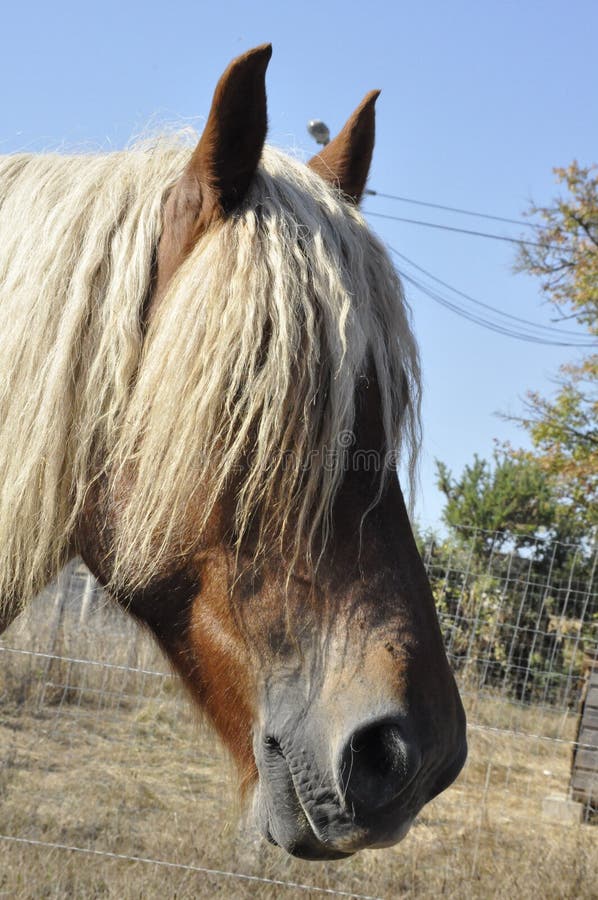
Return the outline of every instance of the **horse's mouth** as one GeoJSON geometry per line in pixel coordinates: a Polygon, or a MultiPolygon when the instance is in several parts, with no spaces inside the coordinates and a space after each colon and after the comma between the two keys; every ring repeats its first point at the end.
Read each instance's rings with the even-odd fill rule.
{"type": "MultiPolygon", "coordinates": [[[[282,848],[291,855],[301,859],[315,861],[334,860],[347,858],[353,855],[355,851],[345,852],[330,847],[320,842],[314,834],[315,841],[304,841],[288,845],[282,848]]],[[[269,829],[266,829],[264,836],[269,843],[277,847],[281,846],[273,837],[269,829]]]]}
{"type": "Polygon", "coordinates": [[[396,808],[382,812],[382,818],[387,820],[386,826],[375,832],[356,821],[353,811],[347,808],[335,786],[326,786],[324,778],[319,773],[312,773],[310,780],[297,774],[297,768],[291,764],[277,742],[269,741],[257,766],[260,771],[254,805],[256,823],[262,834],[270,844],[281,848],[293,856],[308,860],[336,860],[350,857],[361,849],[389,846],[399,842],[408,832],[415,816],[405,809],[400,811],[396,808]]]}
{"type": "Polygon", "coordinates": [[[260,774],[255,797],[254,811],[258,829],[270,844],[281,848],[293,856],[308,860],[328,860],[345,858],[353,854],[354,850],[343,850],[332,844],[320,830],[308,813],[306,800],[301,797],[304,792],[299,790],[287,758],[278,741],[271,738],[265,741],[258,765],[260,774]]]}

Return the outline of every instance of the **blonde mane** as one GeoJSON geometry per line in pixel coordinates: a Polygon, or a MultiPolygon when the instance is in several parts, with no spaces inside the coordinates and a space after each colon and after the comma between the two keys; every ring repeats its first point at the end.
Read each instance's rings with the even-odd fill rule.
{"type": "Polygon", "coordinates": [[[171,137],[154,145],[106,155],[69,157],[19,155],[0,159],[0,601],[25,603],[56,573],[72,550],[76,524],[92,479],[103,473],[117,497],[124,472],[131,484],[115,533],[116,577],[129,584],[146,582],[184,537],[178,532],[189,504],[200,496],[203,517],[196,539],[240,464],[245,474],[231,527],[241,537],[259,509],[272,533],[313,536],[320,527],[327,534],[331,506],[343,477],[342,438],[354,428],[356,387],[369,368],[379,383],[386,450],[405,454],[412,476],[419,442],[419,361],[399,280],[384,249],[368,229],[360,213],[304,165],[268,147],[242,208],[203,236],[177,272],[144,336],[141,315],[148,295],[164,200],[189,159],[190,149],[171,137]]]}

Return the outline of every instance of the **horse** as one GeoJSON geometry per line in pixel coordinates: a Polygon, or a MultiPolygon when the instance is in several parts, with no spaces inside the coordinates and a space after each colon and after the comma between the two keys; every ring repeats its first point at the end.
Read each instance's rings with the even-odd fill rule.
{"type": "Polygon", "coordinates": [[[150,631],[236,763],[243,795],[261,834],[290,854],[316,860],[343,858],[364,848],[390,846],[404,837],[421,807],[455,780],[466,758],[465,714],[445,652],[430,587],[417,549],[397,473],[400,459],[412,478],[420,439],[420,373],[418,352],[399,278],[385,249],[358,211],[373,154],[377,90],[368,94],[337,136],[306,164],[266,145],[267,115],[265,75],[272,47],[263,44],[232,61],[217,84],[204,130],[195,143],[176,133],[103,155],[17,154],[0,158],[0,624],[4,629],[69,559],[79,554],[114,601],[150,631]]]}

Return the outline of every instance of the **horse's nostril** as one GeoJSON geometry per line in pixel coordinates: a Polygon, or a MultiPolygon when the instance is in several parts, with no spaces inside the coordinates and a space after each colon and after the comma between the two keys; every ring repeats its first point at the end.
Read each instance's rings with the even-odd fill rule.
{"type": "Polygon", "coordinates": [[[389,803],[400,794],[412,780],[419,767],[419,754],[415,747],[406,743],[401,728],[395,721],[383,720],[367,726],[355,732],[348,741],[342,754],[340,777],[345,798],[354,808],[356,812],[364,812],[373,811],[389,803]]]}
{"type": "Polygon", "coordinates": [[[264,743],[268,751],[283,756],[283,753],[279,741],[271,735],[269,735],[264,738],[264,743]]]}

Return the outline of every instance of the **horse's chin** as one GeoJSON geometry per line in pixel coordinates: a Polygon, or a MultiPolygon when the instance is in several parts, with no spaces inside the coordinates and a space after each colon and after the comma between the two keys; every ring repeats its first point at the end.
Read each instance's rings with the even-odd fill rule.
{"type": "Polygon", "coordinates": [[[325,844],[320,842],[314,834],[314,840],[304,840],[292,843],[286,846],[280,845],[272,836],[269,829],[265,832],[264,836],[271,844],[284,850],[291,855],[297,858],[310,861],[326,861],[344,859],[349,858],[356,851],[346,852],[330,847],[325,844]]]}
{"type": "Polygon", "coordinates": [[[271,804],[266,802],[258,784],[254,801],[254,818],[256,827],[263,837],[271,844],[282,849],[294,857],[315,861],[342,859],[352,855],[356,850],[343,850],[329,844],[318,837],[302,809],[286,809],[281,813],[271,808],[271,804]]]}
{"type": "Polygon", "coordinates": [[[254,822],[259,832],[269,843],[282,849],[294,857],[315,861],[334,860],[348,858],[360,850],[381,848],[395,845],[405,837],[413,822],[413,816],[395,819],[384,835],[374,839],[362,829],[354,826],[347,829],[346,823],[337,828],[329,821],[326,836],[319,835],[296,794],[274,798],[271,791],[258,782],[256,786],[253,806],[254,822]]]}

